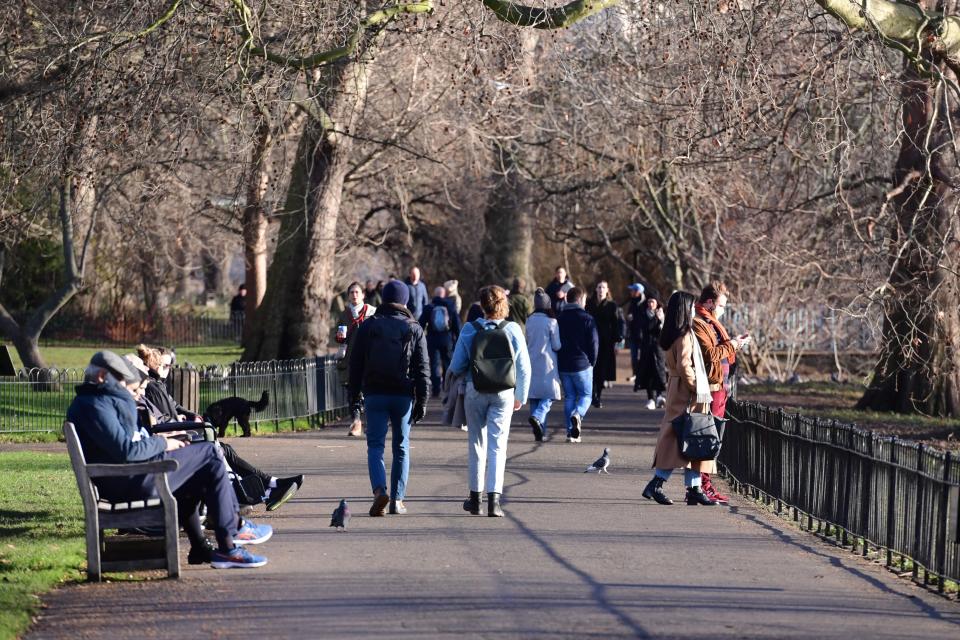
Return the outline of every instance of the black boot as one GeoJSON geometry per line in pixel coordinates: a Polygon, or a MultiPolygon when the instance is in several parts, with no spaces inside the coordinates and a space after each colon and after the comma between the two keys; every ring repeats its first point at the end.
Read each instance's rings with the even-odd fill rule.
{"type": "Polygon", "coordinates": [[[480,503],[481,495],[480,491],[470,491],[469,498],[463,502],[463,509],[474,515],[480,515],[481,511],[480,503]]]}
{"type": "Polygon", "coordinates": [[[696,505],[713,506],[717,504],[717,502],[712,500],[704,494],[699,486],[688,487],[686,493],[686,503],[689,505],[696,505]]]}
{"type": "Polygon", "coordinates": [[[490,492],[492,493],[488,493],[488,517],[504,517],[504,514],[501,508],[500,501],[500,493],[490,492]]]}
{"type": "Polygon", "coordinates": [[[661,477],[655,476],[646,486],[642,492],[642,496],[647,499],[652,499],[662,505],[671,505],[675,503],[667,497],[662,488],[664,481],[661,477]]]}

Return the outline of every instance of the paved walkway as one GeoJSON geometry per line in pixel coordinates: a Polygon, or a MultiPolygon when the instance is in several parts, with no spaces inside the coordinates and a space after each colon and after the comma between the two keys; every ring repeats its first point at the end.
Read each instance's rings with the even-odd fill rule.
{"type": "MultiPolygon", "coordinates": [[[[742,500],[729,507],[660,506],[642,499],[639,492],[648,478],[659,413],[645,411],[637,396],[621,387],[608,392],[607,406],[588,415],[582,444],[534,443],[523,412],[516,418],[510,444],[504,519],[470,516],[460,509],[465,493],[465,433],[428,421],[414,430],[408,515],[370,519],[364,443],[344,437],[345,429],[233,441],[240,452],[275,474],[305,473],[310,476],[295,500],[262,520],[276,527],[275,538],[257,549],[271,559],[267,568],[248,571],[221,571],[185,565],[182,579],[71,586],[50,594],[29,638],[363,638],[416,638],[755,637],[960,638],[960,606],[928,593],[851,554],[841,552],[758,511],[742,500]],[[347,498],[355,514],[348,533],[328,529],[329,517],[341,496],[347,498]],[[606,446],[612,448],[613,464],[610,476],[584,475],[582,471],[606,446]]],[[[677,477],[668,484],[668,493],[680,499],[683,484],[677,477]]]]}

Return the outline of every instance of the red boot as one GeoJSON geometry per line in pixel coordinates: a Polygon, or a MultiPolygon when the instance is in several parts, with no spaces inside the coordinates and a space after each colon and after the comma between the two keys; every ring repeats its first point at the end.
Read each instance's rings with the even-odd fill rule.
{"type": "Polygon", "coordinates": [[[721,504],[728,504],[729,498],[726,496],[719,493],[712,484],[710,474],[705,473],[701,473],[701,484],[702,490],[706,496],[712,500],[721,504]]]}

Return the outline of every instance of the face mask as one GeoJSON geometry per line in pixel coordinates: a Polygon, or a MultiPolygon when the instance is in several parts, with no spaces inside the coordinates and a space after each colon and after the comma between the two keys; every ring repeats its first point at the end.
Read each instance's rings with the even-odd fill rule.
{"type": "Polygon", "coordinates": [[[725,307],[718,307],[714,309],[714,314],[717,319],[720,319],[725,313],[725,307]]]}

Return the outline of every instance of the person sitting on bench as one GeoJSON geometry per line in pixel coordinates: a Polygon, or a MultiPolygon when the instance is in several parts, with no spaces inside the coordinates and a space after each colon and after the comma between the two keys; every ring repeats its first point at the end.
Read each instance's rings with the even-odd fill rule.
{"type": "MultiPolygon", "coordinates": [[[[177,460],[178,470],[166,473],[170,488],[178,503],[178,515],[192,546],[187,560],[191,564],[209,563],[215,568],[251,568],[266,565],[267,558],[249,553],[242,545],[263,543],[274,533],[269,525],[257,525],[239,518],[239,505],[228,477],[222,454],[213,443],[188,444],[178,438],[153,435],[137,426],[136,405],[132,391],[141,385],[142,377],[122,358],[109,350],[94,353],[85,371],[84,382],[76,388],[76,395],[67,412],[67,420],[75,424],[80,443],[88,463],[125,464],[162,458],[177,460]],[[213,525],[217,546],[213,547],[203,533],[198,510],[201,501],[208,506],[208,523],[213,525]]],[[[152,476],[96,478],[94,482],[102,499],[113,501],[149,498],[155,495],[152,476]]]]}

